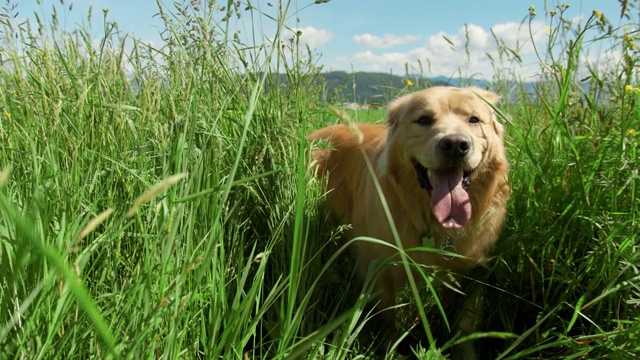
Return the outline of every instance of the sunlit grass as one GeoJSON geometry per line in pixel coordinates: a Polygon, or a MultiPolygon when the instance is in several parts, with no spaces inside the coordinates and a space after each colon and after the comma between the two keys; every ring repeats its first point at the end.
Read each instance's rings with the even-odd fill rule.
{"type": "MultiPolygon", "coordinates": [[[[105,11],[90,22],[104,32],[97,47],[87,28],[64,32],[54,19],[40,19],[30,29],[13,21],[15,8],[5,4],[0,52],[4,63],[0,75],[0,245],[0,358],[264,358],[319,357],[352,358],[374,354],[367,302],[370,295],[353,277],[354,268],[337,239],[340,231],[327,226],[321,184],[308,171],[309,149],[304,136],[317,127],[342,121],[324,102],[313,59],[299,60],[303,53],[287,40],[283,46],[241,43],[225,30],[225,17],[235,15],[233,6],[223,13],[195,2],[161,9],[166,43],[155,47],[124,36],[105,11]],[[286,83],[272,69],[278,62],[286,83]],[[36,36],[38,26],[47,36],[36,36]]],[[[578,28],[563,21],[562,6],[557,6],[550,25],[550,56],[540,49],[540,81],[528,85],[510,77],[512,70],[497,68],[491,85],[504,97],[499,109],[506,126],[513,192],[506,225],[489,268],[468,274],[483,300],[477,337],[483,355],[490,358],[631,358],[640,352],[639,156],[640,134],[638,19],[624,20],[627,24],[616,30],[608,19],[619,15],[595,12],[578,28]],[[600,41],[622,49],[616,67],[601,69],[580,63],[584,43],[600,41]]],[[[424,339],[415,351],[422,358],[437,356],[459,338],[443,329],[433,348],[424,339]]],[[[345,110],[353,121],[384,123],[384,109],[345,110]]],[[[436,306],[426,306],[433,328],[443,321],[436,306]]],[[[282,2],[276,22],[289,17],[288,2],[282,2]]],[[[417,89],[426,82],[417,79],[396,93],[417,89]]],[[[270,19],[255,8],[249,12],[256,18],[270,19]]],[[[401,319],[403,330],[412,324],[409,317],[401,319]]]]}

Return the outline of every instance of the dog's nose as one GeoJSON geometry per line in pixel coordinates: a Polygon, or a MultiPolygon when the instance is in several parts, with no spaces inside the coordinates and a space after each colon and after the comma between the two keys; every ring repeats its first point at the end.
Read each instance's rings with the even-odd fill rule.
{"type": "Polygon", "coordinates": [[[471,146],[471,141],[469,137],[465,135],[461,134],[453,134],[443,137],[438,143],[438,147],[441,153],[448,157],[455,158],[459,158],[463,157],[469,153],[471,146]]]}

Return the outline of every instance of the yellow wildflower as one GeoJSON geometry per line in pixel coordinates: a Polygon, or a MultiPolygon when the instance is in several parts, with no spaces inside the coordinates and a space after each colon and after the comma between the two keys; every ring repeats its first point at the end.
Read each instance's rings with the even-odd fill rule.
{"type": "Polygon", "coordinates": [[[602,17],[602,13],[600,11],[596,10],[593,11],[593,17],[594,15],[597,19],[601,19],[602,17]]]}
{"type": "Polygon", "coordinates": [[[635,134],[635,130],[633,129],[628,129],[626,133],[628,137],[629,136],[630,137],[634,135],[635,134]]]}
{"type": "Polygon", "coordinates": [[[5,116],[10,119],[11,118],[11,114],[7,111],[5,109],[4,114],[5,116]]]}
{"type": "Polygon", "coordinates": [[[631,50],[635,50],[637,45],[636,44],[635,42],[631,42],[629,45],[629,47],[631,50]]]}
{"type": "Polygon", "coordinates": [[[634,92],[634,87],[632,85],[628,84],[629,85],[626,85],[624,90],[626,94],[628,94],[632,92],[633,90],[634,92]]]}
{"type": "Polygon", "coordinates": [[[409,86],[413,86],[414,84],[414,82],[410,79],[405,79],[406,85],[409,86]]]}
{"type": "Polygon", "coordinates": [[[623,39],[624,41],[628,41],[630,38],[631,37],[627,34],[625,34],[624,36],[623,34],[623,39]]]}

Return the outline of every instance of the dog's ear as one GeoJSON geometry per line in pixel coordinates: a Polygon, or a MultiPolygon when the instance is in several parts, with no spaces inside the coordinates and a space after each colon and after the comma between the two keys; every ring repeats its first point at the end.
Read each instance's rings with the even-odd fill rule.
{"type": "Polygon", "coordinates": [[[405,111],[406,104],[410,95],[406,95],[392,101],[388,106],[387,113],[387,124],[392,132],[394,130],[400,118],[404,115],[405,111]]]}
{"type": "Polygon", "coordinates": [[[504,135],[504,126],[499,122],[497,120],[494,114],[494,118],[492,123],[495,131],[500,138],[503,139],[504,135]]]}
{"type": "Polygon", "coordinates": [[[497,94],[488,90],[476,87],[471,87],[470,89],[479,96],[486,101],[494,105],[497,104],[501,97],[497,94]]]}

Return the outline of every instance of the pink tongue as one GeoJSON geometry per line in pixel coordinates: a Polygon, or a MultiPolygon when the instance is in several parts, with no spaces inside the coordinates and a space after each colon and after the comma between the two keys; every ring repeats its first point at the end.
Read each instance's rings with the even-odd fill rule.
{"type": "Polygon", "coordinates": [[[468,193],[464,190],[462,185],[463,175],[463,170],[459,168],[454,168],[441,171],[429,171],[429,179],[433,188],[432,193],[432,199],[433,213],[444,228],[462,228],[471,217],[471,205],[468,193]]]}

